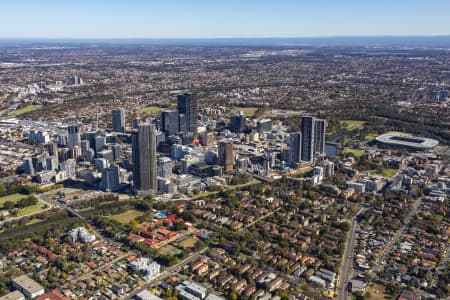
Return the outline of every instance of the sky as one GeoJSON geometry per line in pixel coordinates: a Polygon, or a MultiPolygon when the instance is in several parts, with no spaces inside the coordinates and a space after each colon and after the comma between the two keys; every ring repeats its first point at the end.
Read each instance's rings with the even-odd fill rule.
{"type": "Polygon", "coordinates": [[[0,0],[0,38],[246,38],[291,37],[362,36],[373,36],[398,35],[405,36],[450,35],[450,0],[157,0],[0,0]]]}

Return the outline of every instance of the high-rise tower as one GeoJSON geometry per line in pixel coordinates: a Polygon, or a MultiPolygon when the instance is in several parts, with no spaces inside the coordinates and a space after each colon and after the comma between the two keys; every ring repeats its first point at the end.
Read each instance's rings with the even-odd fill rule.
{"type": "Polygon", "coordinates": [[[226,142],[224,141],[219,143],[218,148],[218,159],[219,165],[223,166],[226,173],[232,172],[233,170],[234,161],[233,148],[233,144],[230,142],[226,142]]]}
{"type": "Polygon", "coordinates": [[[302,136],[301,132],[295,132],[290,134],[289,151],[289,163],[294,165],[300,163],[301,159],[302,149],[302,136]]]}
{"type": "Polygon", "coordinates": [[[185,122],[186,126],[186,132],[191,132],[195,134],[197,133],[197,119],[198,115],[197,98],[195,93],[183,93],[185,94],[178,95],[177,98],[178,113],[184,115],[185,122]]]}
{"type": "Polygon", "coordinates": [[[140,194],[152,194],[157,192],[157,171],[156,148],[156,132],[154,124],[143,124],[138,126],[137,130],[132,133],[132,149],[133,171],[133,181],[136,192],[140,194]]]}
{"type": "Polygon", "coordinates": [[[115,132],[125,132],[125,113],[124,109],[120,108],[117,108],[112,110],[112,130],[115,132]]]}
{"type": "Polygon", "coordinates": [[[180,128],[179,127],[179,116],[177,111],[175,110],[164,110],[160,113],[161,127],[161,131],[165,133],[167,137],[168,136],[178,133],[180,128]]]}
{"type": "Polygon", "coordinates": [[[321,156],[325,154],[325,139],[326,127],[327,125],[326,120],[322,119],[315,119],[314,122],[314,155],[316,155],[321,156]]]}
{"type": "Polygon", "coordinates": [[[301,118],[301,127],[302,139],[301,156],[301,160],[304,161],[313,161],[314,149],[314,117],[310,116],[305,116],[301,118]]]}
{"type": "Polygon", "coordinates": [[[80,125],[78,124],[73,124],[68,126],[68,137],[67,144],[69,148],[72,148],[76,146],[80,146],[81,140],[80,129],[80,125]]]}

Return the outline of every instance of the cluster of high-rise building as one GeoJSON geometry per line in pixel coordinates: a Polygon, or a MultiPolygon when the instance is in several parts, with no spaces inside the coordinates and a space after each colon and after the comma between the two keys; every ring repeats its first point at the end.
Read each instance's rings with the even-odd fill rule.
{"type": "Polygon", "coordinates": [[[308,163],[312,162],[315,157],[320,157],[325,155],[325,147],[326,121],[322,119],[320,119],[310,116],[303,116],[301,119],[301,128],[299,132],[291,133],[289,144],[289,163],[292,165],[298,165],[304,162],[308,163]]]}
{"type": "MultiPolygon", "coordinates": [[[[43,152],[23,161],[24,172],[34,176],[41,182],[58,181],[70,178],[80,178],[89,183],[97,183],[102,190],[114,192],[129,187],[134,193],[142,195],[152,195],[159,193],[191,192],[195,189],[205,189],[208,184],[221,183],[221,176],[237,171],[254,173],[258,175],[269,175],[272,171],[283,172],[288,168],[295,168],[305,165],[310,165],[325,155],[325,143],[326,121],[312,116],[301,116],[300,131],[288,133],[288,128],[279,121],[274,122],[270,119],[254,119],[250,121],[243,112],[232,113],[228,124],[222,120],[210,120],[208,114],[199,118],[196,93],[184,93],[177,96],[177,110],[169,109],[161,111],[159,120],[155,119],[150,122],[134,117],[130,128],[126,126],[126,111],[121,108],[114,108],[111,112],[112,126],[104,132],[99,132],[94,121],[86,131],[87,124],[70,124],[65,134],[52,135],[45,131],[29,131],[29,142],[45,144],[43,152]]],[[[318,169],[316,175],[320,177],[325,173],[318,169]]]]}
{"type": "Polygon", "coordinates": [[[160,115],[159,129],[165,136],[159,139],[160,134],[158,133],[155,124],[138,124],[137,120],[134,125],[135,129],[132,133],[132,156],[133,184],[135,192],[142,194],[155,194],[158,190],[158,177],[163,181],[172,174],[172,160],[162,157],[157,160],[157,148],[160,142],[165,140],[166,137],[176,137],[178,135],[185,136],[197,134],[198,111],[197,104],[197,99],[195,93],[185,93],[177,96],[177,102],[178,110],[163,110],[160,115]]]}
{"type": "Polygon", "coordinates": [[[198,128],[198,112],[197,97],[195,93],[185,93],[177,96],[177,110],[163,110],[160,115],[160,128],[162,132],[169,136],[175,135],[179,133],[190,134],[197,134],[198,128]]]}

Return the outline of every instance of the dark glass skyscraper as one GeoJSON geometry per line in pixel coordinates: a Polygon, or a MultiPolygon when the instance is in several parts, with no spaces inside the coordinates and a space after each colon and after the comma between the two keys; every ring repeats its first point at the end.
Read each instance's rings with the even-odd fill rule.
{"type": "Polygon", "coordinates": [[[152,194],[157,192],[157,171],[156,148],[156,133],[155,126],[151,124],[143,124],[138,126],[137,130],[132,133],[132,149],[133,171],[133,182],[135,191],[139,194],[152,194]]]}
{"type": "Polygon", "coordinates": [[[49,155],[53,156],[57,156],[58,154],[58,148],[56,143],[55,142],[51,142],[44,145],[46,150],[47,151],[49,155]]]}
{"type": "Polygon", "coordinates": [[[186,126],[186,132],[191,132],[195,134],[197,133],[197,119],[198,115],[197,98],[195,93],[185,93],[177,96],[177,101],[178,113],[184,115],[185,122],[186,126]]]}
{"type": "Polygon", "coordinates": [[[289,151],[289,163],[292,164],[296,164],[300,163],[301,159],[302,149],[302,136],[301,132],[295,132],[290,134],[289,151]]]}
{"type": "Polygon", "coordinates": [[[301,156],[301,160],[304,161],[311,161],[313,160],[314,150],[314,117],[310,116],[305,116],[301,118],[301,127],[302,139],[301,156]]]}
{"type": "Polygon", "coordinates": [[[76,146],[80,146],[81,140],[80,125],[78,124],[73,124],[68,126],[68,133],[67,146],[70,148],[72,148],[76,146]]]}
{"type": "Polygon", "coordinates": [[[137,129],[140,123],[140,119],[139,117],[135,117],[132,122],[133,129],[137,129]]]}
{"type": "Polygon", "coordinates": [[[231,117],[231,124],[230,128],[232,132],[239,133],[243,133],[246,128],[246,117],[244,113],[240,111],[241,112],[239,112],[231,117]]]}
{"type": "Polygon", "coordinates": [[[163,110],[160,115],[161,127],[161,131],[165,133],[167,137],[168,136],[173,135],[179,132],[179,115],[177,111],[175,110],[163,110]]]}
{"type": "Polygon", "coordinates": [[[319,156],[325,154],[325,139],[326,127],[327,125],[326,120],[322,119],[315,119],[314,122],[314,154],[319,156]]]}
{"type": "Polygon", "coordinates": [[[112,109],[112,130],[115,132],[124,132],[125,130],[125,112],[122,108],[112,109]]]}

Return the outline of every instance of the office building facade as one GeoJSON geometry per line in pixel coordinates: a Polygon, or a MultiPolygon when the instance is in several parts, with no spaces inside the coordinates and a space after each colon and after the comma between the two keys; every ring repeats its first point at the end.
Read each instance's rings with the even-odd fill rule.
{"type": "Polygon", "coordinates": [[[233,148],[233,144],[230,142],[220,142],[218,146],[218,159],[219,165],[224,167],[224,172],[228,173],[233,171],[234,159],[233,148]]]}
{"type": "Polygon", "coordinates": [[[177,96],[177,101],[178,113],[184,115],[185,132],[190,132],[196,135],[197,131],[197,119],[198,115],[197,98],[195,93],[185,93],[177,96]]]}
{"type": "Polygon", "coordinates": [[[116,191],[121,188],[120,187],[120,168],[115,165],[108,168],[104,168],[102,171],[102,175],[101,186],[102,190],[108,192],[112,192],[116,191]]]}
{"type": "Polygon", "coordinates": [[[167,178],[171,176],[172,174],[172,160],[168,157],[160,157],[159,159],[158,157],[157,163],[158,177],[167,178]]]}
{"type": "Polygon", "coordinates": [[[156,132],[154,124],[143,124],[138,126],[137,130],[132,133],[132,150],[133,172],[133,182],[135,191],[140,194],[154,194],[157,190],[157,172],[156,149],[156,132]]]}
{"type": "Polygon", "coordinates": [[[314,152],[314,117],[310,116],[305,116],[301,118],[301,132],[302,136],[301,159],[302,161],[309,162],[313,160],[314,152]]]}
{"type": "Polygon", "coordinates": [[[321,156],[325,155],[325,141],[326,127],[327,125],[326,120],[322,119],[315,119],[314,122],[314,155],[321,156]]]}
{"type": "Polygon", "coordinates": [[[80,125],[76,124],[73,124],[68,126],[68,135],[67,146],[70,148],[72,148],[76,146],[80,146],[81,140],[81,138],[80,125]]]}
{"type": "Polygon", "coordinates": [[[246,127],[246,118],[245,114],[241,111],[231,117],[231,124],[230,128],[232,132],[238,133],[242,133],[245,131],[246,127]]]}
{"type": "Polygon", "coordinates": [[[163,110],[160,114],[161,125],[160,127],[161,131],[165,133],[167,137],[168,136],[173,135],[179,132],[180,131],[179,124],[179,116],[177,111],[175,110],[163,110]]]}
{"type": "Polygon", "coordinates": [[[112,110],[112,130],[115,132],[125,132],[125,113],[124,109],[120,108],[117,108],[112,110]]]}
{"type": "Polygon", "coordinates": [[[290,137],[289,148],[289,163],[292,165],[299,164],[301,160],[302,150],[302,136],[301,132],[294,132],[296,133],[291,133],[290,137]]]}

